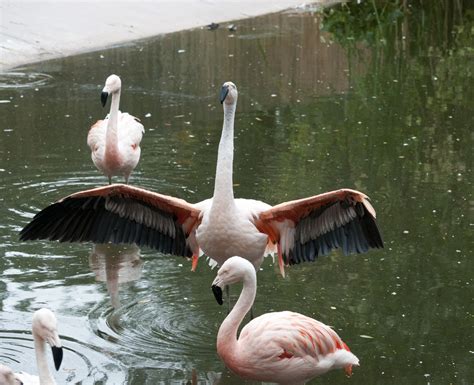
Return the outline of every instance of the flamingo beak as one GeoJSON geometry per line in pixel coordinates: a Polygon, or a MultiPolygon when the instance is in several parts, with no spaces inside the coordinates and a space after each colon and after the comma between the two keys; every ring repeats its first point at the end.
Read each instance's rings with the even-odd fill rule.
{"type": "Polygon", "coordinates": [[[227,85],[223,85],[221,89],[220,96],[220,100],[221,104],[223,103],[226,98],[229,91],[229,89],[227,85]]]}
{"type": "Polygon", "coordinates": [[[108,92],[102,92],[101,95],[101,102],[103,107],[105,107],[105,105],[107,101],[108,96],[108,92]]]}
{"type": "Polygon", "coordinates": [[[215,285],[212,285],[211,287],[216,300],[219,305],[222,305],[223,303],[223,298],[222,300],[223,295],[222,290],[219,286],[215,285]]]}
{"type": "Polygon", "coordinates": [[[57,347],[53,346],[51,347],[52,351],[53,357],[56,370],[59,370],[60,367],[62,362],[63,356],[63,351],[62,347],[57,347]]]}

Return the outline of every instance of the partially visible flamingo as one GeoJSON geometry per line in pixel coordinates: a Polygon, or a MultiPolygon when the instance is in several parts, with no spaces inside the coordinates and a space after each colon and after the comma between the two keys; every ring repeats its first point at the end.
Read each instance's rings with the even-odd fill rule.
{"type": "Polygon", "coordinates": [[[288,311],[267,313],[254,319],[245,326],[237,339],[238,328],[254,301],[256,293],[256,273],[253,265],[243,258],[236,256],[225,260],[211,286],[218,303],[222,304],[222,287],[243,281],[243,288],[237,303],[220,326],[217,337],[217,352],[228,368],[241,377],[253,380],[275,382],[284,385],[302,385],[314,377],[321,375],[333,369],[344,369],[349,377],[352,373],[352,366],[359,366],[359,360],[349,349],[334,330],[325,324],[301,314],[288,311]]]}
{"type": "Polygon", "coordinates": [[[51,347],[56,370],[59,370],[63,356],[62,344],[57,331],[57,321],[53,312],[45,308],[36,311],[33,316],[32,323],[32,333],[34,341],[37,368],[38,372],[38,377],[24,372],[14,374],[7,366],[0,365],[0,380],[2,380],[2,375],[5,379],[5,383],[1,382],[0,385],[55,385],[56,383],[49,370],[46,355],[45,346],[47,342],[51,347]]]}
{"type": "Polygon", "coordinates": [[[12,370],[8,367],[4,365],[0,364],[0,385],[22,385],[20,381],[16,378],[12,370]]]}
{"type": "Polygon", "coordinates": [[[144,131],[143,125],[133,116],[127,113],[122,113],[119,109],[121,86],[121,79],[116,75],[112,74],[107,79],[101,95],[101,102],[104,107],[110,93],[111,97],[111,105],[109,115],[103,120],[99,120],[90,128],[87,139],[87,143],[92,152],[91,156],[94,163],[97,168],[108,177],[110,185],[112,182],[112,176],[124,176],[126,184],[130,175],[137,165],[139,161],[141,152],[140,145],[144,131]]]}
{"type": "Polygon", "coordinates": [[[261,201],[234,198],[232,177],[233,155],[234,120],[238,94],[236,86],[231,82],[225,82],[221,90],[221,101],[224,107],[224,123],[219,146],[213,197],[193,205],[183,200],[130,186],[119,184],[78,192],[60,200],[39,212],[21,232],[21,240],[45,239],[74,242],[91,241],[95,243],[135,243],[139,246],[149,246],[161,252],[193,258],[193,271],[201,251],[221,265],[233,255],[240,255],[250,261],[257,270],[266,252],[277,250],[280,270],[284,276],[284,263],[291,264],[314,260],[319,256],[328,254],[332,249],[341,248],[344,254],[366,252],[370,248],[382,248],[383,244],[375,219],[375,212],[366,195],[355,190],[343,189],[280,204],[273,207],[261,201]]]}

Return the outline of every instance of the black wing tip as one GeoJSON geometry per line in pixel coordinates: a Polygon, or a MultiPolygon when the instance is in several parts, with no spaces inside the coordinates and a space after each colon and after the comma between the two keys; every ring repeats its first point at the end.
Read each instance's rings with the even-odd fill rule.
{"type": "Polygon", "coordinates": [[[375,248],[379,249],[384,248],[384,244],[383,239],[376,220],[368,210],[364,205],[364,214],[363,219],[370,248],[375,248]]]}
{"type": "Polygon", "coordinates": [[[223,305],[223,295],[222,290],[219,286],[215,285],[212,285],[211,287],[215,298],[217,302],[219,305],[223,305]]]}
{"type": "Polygon", "coordinates": [[[27,232],[24,232],[25,229],[23,229],[19,234],[19,240],[22,241],[26,241],[30,240],[29,236],[27,232]]]}
{"type": "Polygon", "coordinates": [[[315,239],[309,240],[303,244],[295,239],[295,244],[288,254],[283,256],[286,264],[293,265],[303,262],[313,262],[320,256],[324,256],[330,254],[332,250],[340,249],[344,255],[367,253],[371,249],[384,249],[384,244],[376,220],[362,203],[357,203],[356,208],[357,216],[351,221],[340,227],[336,228],[329,232],[322,234],[315,239]]]}
{"type": "Polygon", "coordinates": [[[54,361],[55,367],[56,370],[58,371],[61,365],[63,357],[63,351],[62,347],[57,347],[53,346],[51,347],[54,361]]]}
{"type": "Polygon", "coordinates": [[[50,205],[38,212],[30,222],[20,231],[19,236],[20,241],[27,241],[44,240],[74,243],[81,242],[124,244],[135,244],[140,247],[144,246],[152,248],[162,253],[186,257],[190,257],[193,253],[186,241],[187,236],[182,228],[171,215],[156,208],[146,206],[155,213],[173,221],[176,232],[176,237],[149,226],[107,210],[105,197],[99,197],[69,197],[50,205]]]}
{"type": "Polygon", "coordinates": [[[36,233],[35,231],[30,229],[31,226],[30,225],[34,222],[31,222],[20,231],[19,236],[19,240],[22,241],[31,241],[41,239],[36,233]]]}

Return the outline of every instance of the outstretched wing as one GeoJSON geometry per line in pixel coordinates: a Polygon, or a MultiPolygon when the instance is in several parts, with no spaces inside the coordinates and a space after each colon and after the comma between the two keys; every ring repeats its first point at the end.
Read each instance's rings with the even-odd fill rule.
{"type": "Polygon", "coordinates": [[[41,239],[56,240],[63,242],[125,243],[151,247],[161,252],[176,255],[189,257],[194,253],[198,256],[198,249],[194,237],[194,231],[199,221],[200,211],[191,204],[183,200],[169,196],[154,193],[144,189],[121,184],[107,186],[84,191],[73,194],[47,207],[38,213],[29,224],[24,227],[20,234],[20,240],[32,240],[41,239]]]}
{"type": "Polygon", "coordinates": [[[344,254],[366,252],[371,248],[383,248],[383,242],[376,223],[376,214],[366,195],[357,191],[348,189],[342,189],[311,197],[283,203],[261,213],[257,222],[257,226],[260,231],[267,233],[272,241],[278,244],[281,270],[283,261],[287,264],[294,264],[306,261],[313,261],[319,256],[328,254],[332,249],[341,248],[344,254]]]}

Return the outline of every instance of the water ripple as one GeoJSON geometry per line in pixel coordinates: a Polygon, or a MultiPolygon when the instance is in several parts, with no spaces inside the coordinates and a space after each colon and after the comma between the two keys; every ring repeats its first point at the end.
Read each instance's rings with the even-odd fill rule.
{"type": "Polygon", "coordinates": [[[21,89],[34,88],[46,85],[53,80],[52,76],[44,73],[34,72],[9,72],[5,73],[0,73],[0,89],[21,89]]]}
{"type": "Polygon", "coordinates": [[[137,359],[135,365],[139,367],[146,367],[187,370],[198,361],[214,362],[216,358],[215,341],[217,325],[208,318],[216,310],[216,306],[210,299],[211,294],[201,295],[192,291],[192,287],[187,286],[185,280],[195,277],[199,280],[204,278],[189,272],[189,266],[164,259],[169,257],[147,261],[148,265],[160,264],[161,266],[150,267],[147,278],[135,284],[134,288],[138,293],[123,292],[121,300],[122,305],[116,308],[104,302],[98,304],[89,315],[91,327],[100,338],[117,344],[116,350],[133,354],[137,359]],[[163,264],[171,265],[164,268],[163,264]],[[159,273],[166,270],[167,274],[159,273]]]}

